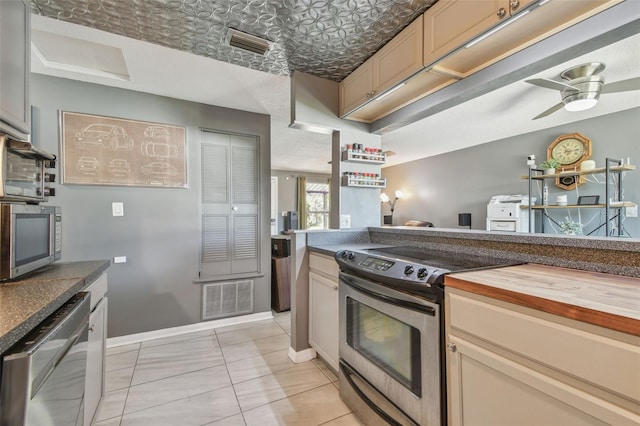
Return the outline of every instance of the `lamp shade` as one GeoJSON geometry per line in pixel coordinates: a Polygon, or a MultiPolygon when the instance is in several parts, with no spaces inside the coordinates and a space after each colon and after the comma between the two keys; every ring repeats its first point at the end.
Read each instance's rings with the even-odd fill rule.
{"type": "Polygon", "coordinates": [[[386,193],[381,193],[380,195],[380,199],[382,203],[390,202],[389,201],[390,199],[386,193]]]}

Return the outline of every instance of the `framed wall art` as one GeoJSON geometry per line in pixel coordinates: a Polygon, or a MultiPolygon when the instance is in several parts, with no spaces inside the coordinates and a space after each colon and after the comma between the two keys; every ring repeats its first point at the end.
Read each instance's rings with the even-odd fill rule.
{"type": "Polygon", "coordinates": [[[180,188],[187,188],[186,145],[186,131],[184,127],[157,123],[71,112],[59,111],[59,123],[61,147],[62,184],[130,186],[180,188]]]}

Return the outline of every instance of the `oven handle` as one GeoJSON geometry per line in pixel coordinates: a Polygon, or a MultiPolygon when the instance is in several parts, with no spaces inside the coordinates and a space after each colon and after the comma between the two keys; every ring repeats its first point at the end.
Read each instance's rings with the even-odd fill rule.
{"type": "Polygon", "coordinates": [[[422,305],[417,303],[395,298],[375,292],[356,283],[354,278],[342,272],[341,277],[345,284],[371,297],[386,303],[416,311],[432,316],[436,315],[435,309],[429,306],[422,305]]]}
{"type": "MultiPolygon", "coordinates": [[[[392,426],[403,426],[402,424],[385,412],[366,396],[366,394],[356,385],[351,376],[355,375],[361,380],[365,382],[375,389],[369,382],[344,361],[340,360],[339,365],[345,378],[350,386],[367,406],[370,408],[392,426]]],[[[418,426],[408,415],[395,404],[383,395],[380,394],[384,399],[392,405],[410,421],[413,425],[418,426]]]]}

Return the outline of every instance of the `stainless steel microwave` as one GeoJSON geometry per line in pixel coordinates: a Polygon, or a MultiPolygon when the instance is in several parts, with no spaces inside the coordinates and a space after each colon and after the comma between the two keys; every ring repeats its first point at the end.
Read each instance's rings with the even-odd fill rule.
{"type": "Polygon", "coordinates": [[[16,278],[50,264],[61,258],[61,245],[62,219],[60,207],[33,205],[17,203],[0,203],[0,280],[7,280],[16,278]]]}
{"type": "Polygon", "coordinates": [[[34,147],[30,142],[13,140],[4,135],[0,135],[0,202],[9,201],[36,203],[47,201],[49,196],[55,196],[54,189],[50,188],[50,183],[55,181],[55,175],[51,169],[55,168],[55,162],[56,156],[34,147]]]}

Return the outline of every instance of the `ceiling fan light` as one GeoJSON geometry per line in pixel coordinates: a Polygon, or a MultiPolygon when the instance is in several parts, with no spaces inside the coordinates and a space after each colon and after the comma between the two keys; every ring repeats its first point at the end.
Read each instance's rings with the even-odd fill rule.
{"type": "Polygon", "coordinates": [[[582,111],[589,109],[593,107],[597,104],[597,99],[590,98],[588,99],[580,99],[565,103],[564,109],[571,112],[582,111]]]}
{"type": "Polygon", "coordinates": [[[599,92],[582,92],[580,93],[572,94],[564,97],[563,101],[564,105],[564,110],[572,112],[583,111],[594,107],[597,103],[599,96],[599,92]]]}

